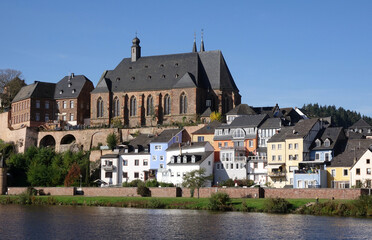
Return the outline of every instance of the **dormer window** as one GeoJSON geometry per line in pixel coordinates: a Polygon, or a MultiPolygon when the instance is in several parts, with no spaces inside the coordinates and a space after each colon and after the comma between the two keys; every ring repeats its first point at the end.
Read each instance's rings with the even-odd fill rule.
{"type": "Polygon", "coordinates": [[[164,80],[166,76],[164,75],[162,75],[162,77],[164,80]]]}
{"type": "Polygon", "coordinates": [[[320,147],[321,145],[321,141],[318,139],[315,141],[316,147],[320,147]]]}
{"type": "Polygon", "coordinates": [[[139,149],[137,148],[135,148],[135,153],[138,153],[139,149]]]}
{"type": "Polygon", "coordinates": [[[132,68],[133,67],[129,67],[130,71],[132,68]]]}
{"type": "Polygon", "coordinates": [[[76,91],[76,89],[74,89],[73,88],[72,93],[75,93],[76,91]]]}
{"type": "Polygon", "coordinates": [[[148,74],[147,79],[151,79],[152,78],[150,74],[149,76],[148,74]]]}
{"type": "Polygon", "coordinates": [[[116,81],[119,82],[120,80],[119,76],[117,79],[116,77],[116,81]]]}
{"type": "Polygon", "coordinates": [[[236,138],[243,138],[245,135],[244,130],[240,129],[236,129],[233,133],[233,137],[236,138]]]}
{"type": "Polygon", "coordinates": [[[175,161],[175,157],[173,155],[171,158],[171,163],[174,163],[175,161]]]}
{"type": "Polygon", "coordinates": [[[178,67],[179,64],[177,63],[175,63],[175,67],[178,67]]]}
{"type": "Polygon", "coordinates": [[[148,68],[148,65],[143,66],[146,68],[148,68]]]}
{"type": "Polygon", "coordinates": [[[330,145],[330,141],[331,140],[327,139],[324,141],[324,145],[325,147],[329,147],[330,145]]]}
{"type": "Polygon", "coordinates": [[[177,161],[177,163],[181,163],[181,156],[178,156],[177,161]]]}
{"type": "Polygon", "coordinates": [[[164,64],[160,64],[160,67],[163,68],[164,66],[164,64]]]}
{"type": "Polygon", "coordinates": [[[175,78],[178,78],[179,76],[179,74],[175,74],[175,78]]]}
{"type": "Polygon", "coordinates": [[[185,154],[183,157],[183,163],[187,163],[187,156],[185,154]]]}
{"type": "Polygon", "coordinates": [[[195,163],[195,159],[196,159],[195,155],[192,155],[191,160],[192,163],[195,163]]]}
{"type": "Polygon", "coordinates": [[[73,85],[70,83],[68,83],[68,87],[71,87],[73,85]]]}
{"type": "Polygon", "coordinates": [[[63,94],[63,90],[60,90],[59,94],[63,94]]]}
{"type": "Polygon", "coordinates": [[[135,77],[133,75],[131,78],[131,81],[134,81],[135,79],[135,77]]]}

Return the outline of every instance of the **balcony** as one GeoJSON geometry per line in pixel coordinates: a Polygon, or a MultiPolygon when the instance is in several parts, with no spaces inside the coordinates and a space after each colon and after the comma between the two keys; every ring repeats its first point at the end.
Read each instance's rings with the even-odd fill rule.
{"type": "Polygon", "coordinates": [[[115,168],[115,166],[111,165],[103,165],[102,168],[106,171],[113,171],[115,168]]]}
{"type": "Polygon", "coordinates": [[[270,172],[269,171],[268,176],[273,178],[274,177],[285,177],[286,175],[286,173],[284,172],[270,172]]]}
{"type": "Polygon", "coordinates": [[[248,159],[248,161],[255,162],[267,161],[267,156],[249,156],[248,159]]]}
{"type": "Polygon", "coordinates": [[[247,157],[243,156],[236,156],[238,157],[234,157],[234,161],[237,162],[246,162],[247,161],[247,157]]]}

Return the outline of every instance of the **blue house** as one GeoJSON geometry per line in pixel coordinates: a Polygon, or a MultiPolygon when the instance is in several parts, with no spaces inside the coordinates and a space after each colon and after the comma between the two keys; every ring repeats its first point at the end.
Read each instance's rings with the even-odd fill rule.
{"type": "Polygon", "coordinates": [[[293,188],[327,188],[327,165],[330,165],[332,158],[342,152],[346,142],[346,137],[344,131],[342,127],[329,127],[320,131],[312,144],[310,148],[310,156],[309,160],[305,161],[299,163],[299,169],[294,171],[294,175],[293,188]]]}
{"type": "Polygon", "coordinates": [[[183,129],[168,129],[170,130],[165,130],[153,139],[150,144],[150,154],[151,152],[150,169],[152,170],[159,171],[159,169],[165,169],[166,167],[166,151],[169,146],[175,143],[181,143],[182,141],[182,135],[183,129]]]}

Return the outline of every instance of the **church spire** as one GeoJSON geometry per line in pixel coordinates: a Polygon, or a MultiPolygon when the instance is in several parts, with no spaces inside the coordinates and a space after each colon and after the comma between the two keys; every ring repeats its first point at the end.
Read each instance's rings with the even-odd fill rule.
{"type": "Polygon", "coordinates": [[[201,41],[200,52],[204,52],[205,51],[204,47],[203,36],[203,28],[201,31],[201,41]]]}
{"type": "Polygon", "coordinates": [[[136,35],[135,37],[132,41],[133,44],[131,48],[131,61],[134,62],[138,60],[141,56],[141,47],[139,45],[140,41],[137,37],[137,33],[136,31],[136,35]]]}
{"type": "Polygon", "coordinates": [[[197,52],[196,41],[196,34],[194,31],[194,40],[192,52],[197,52]]]}

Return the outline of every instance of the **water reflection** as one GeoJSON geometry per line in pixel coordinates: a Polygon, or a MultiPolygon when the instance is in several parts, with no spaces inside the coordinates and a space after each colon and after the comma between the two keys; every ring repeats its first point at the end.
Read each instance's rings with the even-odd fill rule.
{"type": "Polygon", "coordinates": [[[369,239],[372,234],[372,219],[306,216],[300,215],[278,215],[258,213],[241,213],[237,212],[219,213],[211,213],[206,211],[174,210],[134,209],[107,207],[31,206],[6,205],[8,206],[0,206],[0,239],[130,239],[369,239]]]}

